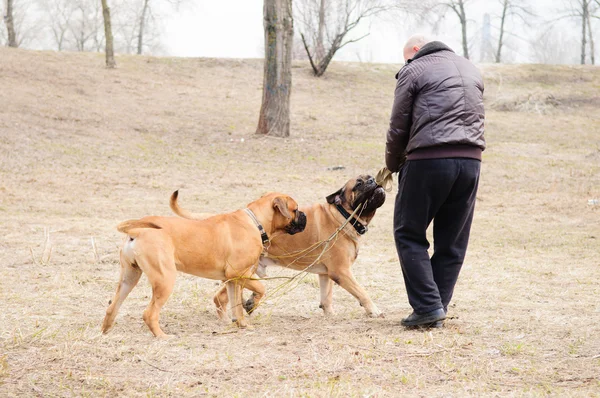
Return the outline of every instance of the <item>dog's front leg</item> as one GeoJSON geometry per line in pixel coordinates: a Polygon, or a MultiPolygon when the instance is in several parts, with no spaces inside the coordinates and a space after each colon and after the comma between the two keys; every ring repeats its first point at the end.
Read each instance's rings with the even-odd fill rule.
{"type": "Polygon", "coordinates": [[[333,291],[333,283],[327,274],[319,274],[320,296],[320,308],[323,309],[325,316],[334,316],[333,305],[333,299],[332,295],[333,291]]]}
{"type": "Polygon", "coordinates": [[[366,291],[362,288],[354,278],[351,272],[346,271],[337,274],[329,275],[331,279],[337,283],[343,288],[358,299],[361,306],[363,306],[368,316],[373,318],[378,317],[384,317],[383,313],[380,311],[370,298],[366,291]]]}
{"type": "Polygon", "coordinates": [[[247,327],[247,323],[244,317],[242,301],[242,288],[241,284],[237,281],[227,281],[227,290],[232,316],[232,321],[236,323],[238,327],[243,328],[247,327]]]}

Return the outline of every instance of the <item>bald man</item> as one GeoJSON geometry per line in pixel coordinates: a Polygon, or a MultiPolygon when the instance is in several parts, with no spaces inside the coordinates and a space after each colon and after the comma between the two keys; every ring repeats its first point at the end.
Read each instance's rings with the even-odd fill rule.
{"type": "Polygon", "coordinates": [[[428,40],[425,36],[415,35],[408,40],[403,50],[406,63],[397,74],[395,96],[387,138],[385,158],[387,168],[393,172],[399,172],[399,184],[394,213],[394,237],[402,269],[409,302],[414,311],[400,322],[404,326],[442,327],[466,253],[469,237],[479,179],[482,152],[485,148],[484,131],[483,81],[480,72],[470,61],[456,54],[442,42],[428,40]],[[430,259],[428,252],[429,244],[425,232],[433,220],[434,253],[430,259]]]}

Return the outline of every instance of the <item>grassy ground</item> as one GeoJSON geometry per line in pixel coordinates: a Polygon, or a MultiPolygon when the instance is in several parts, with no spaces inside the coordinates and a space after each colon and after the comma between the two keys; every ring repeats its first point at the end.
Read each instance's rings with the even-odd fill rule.
{"type": "MultiPolygon", "coordinates": [[[[140,317],[151,293],[145,277],[123,305],[113,332],[101,337],[99,326],[118,279],[118,247],[122,238],[114,227],[120,221],[149,214],[170,215],[168,196],[179,188],[181,204],[191,210],[221,212],[237,209],[269,190],[284,191],[305,204],[320,201],[357,173],[375,173],[383,164],[384,139],[394,88],[396,67],[389,65],[334,63],[324,78],[314,79],[305,64],[295,64],[292,103],[292,135],[288,140],[254,137],[261,95],[262,61],[117,57],[118,70],[106,71],[100,54],[40,53],[0,48],[0,215],[2,230],[0,257],[0,396],[379,396],[600,396],[600,206],[587,201],[600,198],[600,69],[591,67],[486,66],[487,142],[470,248],[444,330],[406,331],[398,321],[410,312],[392,239],[393,193],[374,219],[353,269],[358,279],[386,315],[386,319],[368,319],[353,297],[338,287],[333,290],[337,317],[325,320],[318,307],[318,289],[314,277],[284,295],[270,297],[251,319],[253,329],[237,330],[218,323],[210,298],[218,287],[215,282],[180,274],[174,293],[162,312],[162,329],[179,337],[165,342],[154,340],[140,317]],[[342,164],[344,170],[327,170],[342,164]]],[[[270,275],[292,275],[286,271],[269,268],[270,275]]],[[[280,281],[266,283],[272,291],[280,281]]]]}

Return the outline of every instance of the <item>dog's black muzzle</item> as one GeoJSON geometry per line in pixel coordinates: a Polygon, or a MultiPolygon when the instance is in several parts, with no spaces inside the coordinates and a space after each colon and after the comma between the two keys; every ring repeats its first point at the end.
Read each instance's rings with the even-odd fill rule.
{"type": "Polygon", "coordinates": [[[375,190],[373,190],[370,196],[363,204],[364,205],[363,212],[366,214],[368,214],[375,211],[384,204],[386,197],[385,191],[382,187],[378,186],[375,190]]]}
{"type": "Polygon", "coordinates": [[[306,214],[304,212],[298,211],[297,210],[297,215],[295,219],[285,228],[285,232],[291,235],[301,232],[305,229],[307,220],[306,218],[306,214]]]}
{"type": "Polygon", "coordinates": [[[360,205],[364,206],[362,210],[363,213],[369,213],[375,211],[384,204],[386,197],[385,191],[382,187],[377,185],[373,177],[369,177],[359,188],[355,188],[355,190],[360,190],[360,192],[352,205],[353,210],[360,205]]]}

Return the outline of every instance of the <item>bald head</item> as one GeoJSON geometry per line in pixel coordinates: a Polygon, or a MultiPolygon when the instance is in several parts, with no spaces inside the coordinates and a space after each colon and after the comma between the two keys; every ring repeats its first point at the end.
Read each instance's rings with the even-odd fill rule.
{"type": "Polygon", "coordinates": [[[406,61],[409,59],[413,58],[416,53],[426,44],[430,42],[431,40],[425,36],[420,34],[418,35],[414,35],[409,38],[406,43],[403,50],[404,60],[406,61]]]}

